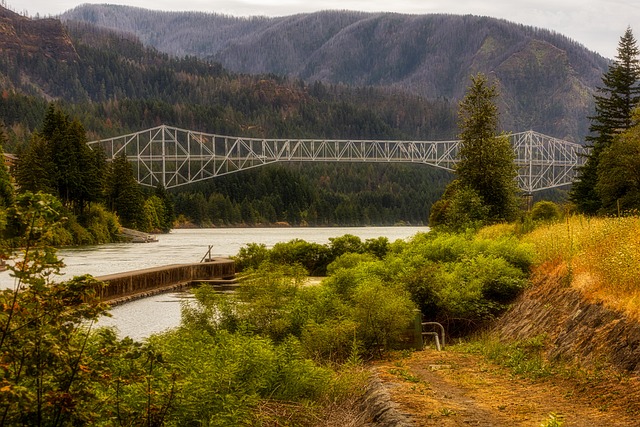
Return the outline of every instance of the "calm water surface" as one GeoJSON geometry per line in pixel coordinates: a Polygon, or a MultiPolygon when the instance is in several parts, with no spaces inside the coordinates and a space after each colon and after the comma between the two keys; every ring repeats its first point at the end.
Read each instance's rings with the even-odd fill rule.
{"type": "MultiPolygon", "coordinates": [[[[158,236],[158,242],[145,244],[112,244],[59,250],[58,254],[63,260],[66,266],[63,272],[66,276],[89,274],[97,276],[171,264],[199,262],[211,244],[213,256],[228,256],[235,255],[239,249],[249,243],[263,243],[270,247],[279,242],[284,242],[298,238],[310,242],[324,244],[329,242],[329,238],[352,233],[363,240],[385,236],[391,241],[409,238],[417,233],[429,231],[428,227],[334,227],[330,228],[250,228],[175,230],[168,234],[158,236]]],[[[180,320],[180,304],[189,293],[168,293],[135,301],[114,307],[111,311],[112,317],[102,319],[99,323],[104,326],[111,326],[117,329],[120,336],[129,336],[135,339],[142,339],[152,334],[177,326],[180,320]]],[[[13,287],[14,282],[7,272],[0,272],[0,287],[13,287]]]]}

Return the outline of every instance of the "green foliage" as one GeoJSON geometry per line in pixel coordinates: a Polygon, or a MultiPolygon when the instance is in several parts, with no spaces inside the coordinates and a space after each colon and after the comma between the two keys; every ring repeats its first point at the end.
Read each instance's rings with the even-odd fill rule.
{"type": "Polygon", "coordinates": [[[407,292],[399,286],[393,286],[383,283],[380,279],[370,278],[359,283],[354,290],[353,297],[353,318],[358,324],[359,337],[369,351],[377,351],[381,349],[388,350],[402,340],[402,336],[411,325],[414,315],[415,306],[411,301],[407,292]]]}
{"type": "Polygon", "coordinates": [[[77,120],[73,121],[60,110],[51,104],[43,121],[42,130],[33,137],[25,152],[21,153],[17,168],[17,182],[22,190],[31,191],[44,191],[55,195],[62,200],[63,204],[72,208],[75,213],[82,213],[86,204],[99,199],[102,191],[100,179],[101,172],[98,168],[94,155],[86,144],[85,130],[77,120]]]}
{"type": "Polygon", "coordinates": [[[609,146],[603,150],[600,156],[599,165],[597,176],[598,180],[595,189],[602,203],[600,212],[606,214],[615,214],[619,215],[626,212],[637,212],[640,208],[640,183],[637,173],[640,169],[640,108],[634,112],[634,125],[615,137],[609,146]]]}
{"type": "Polygon", "coordinates": [[[163,366],[162,355],[152,348],[129,340],[118,341],[113,332],[108,330],[92,331],[97,319],[107,313],[107,306],[100,301],[99,292],[103,284],[88,276],[81,276],[62,282],[54,281],[62,265],[51,245],[60,226],[62,204],[51,194],[25,192],[17,197],[9,212],[15,242],[21,248],[10,269],[15,281],[14,288],[0,291],[0,362],[4,368],[0,377],[0,425],[113,425],[162,425],[173,398],[173,377],[163,366]]]}
{"type": "Polygon", "coordinates": [[[496,85],[489,85],[486,77],[480,74],[472,78],[472,83],[460,105],[460,130],[461,146],[459,154],[460,160],[456,168],[456,174],[463,188],[474,189],[489,211],[486,219],[491,222],[513,221],[518,210],[518,189],[516,183],[517,170],[514,161],[514,153],[506,136],[498,134],[498,111],[495,103],[498,95],[496,85]]]}
{"type": "Polygon", "coordinates": [[[529,269],[533,261],[533,249],[528,245],[522,244],[513,236],[505,236],[493,239],[487,239],[471,234],[457,234],[438,232],[416,235],[399,253],[391,255],[385,260],[385,265],[393,265],[395,258],[403,266],[398,270],[393,280],[404,284],[426,319],[438,321],[448,326],[450,333],[463,333],[478,326],[504,311],[516,295],[527,285],[529,269]]]}
{"type": "Polygon", "coordinates": [[[321,323],[317,323],[312,320],[305,324],[302,334],[300,338],[306,353],[314,360],[321,362],[330,361],[342,363],[359,354],[358,337],[357,330],[359,325],[356,321],[349,319],[332,318],[321,323]]]}
{"type": "Polygon", "coordinates": [[[92,236],[91,244],[101,244],[116,241],[120,232],[120,226],[118,218],[114,213],[109,211],[101,204],[92,204],[90,208],[81,219],[87,230],[92,236]]]}
{"type": "Polygon", "coordinates": [[[456,232],[462,232],[468,229],[472,230],[480,228],[487,218],[489,213],[489,208],[485,204],[479,194],[472,188],[464,186],[457,180],[450,184],[447,190],[447,199],[441,199],[433,206],[429,221],[431,226],[450,230],[456,232]]]}
{"type": "Polygon", "coordinates": [[[558,205],[550,201],[539,201],[534,204],[531,210],[531,220],[536,221],[549,222],[559,220],[562,214],[558,205]]]}
{"type": "Polygon", "coordinates": [[[312,275],[317,276],[324,275],[329,257],[329,251],[325,245],[314,243],[310,243],[300,239],[295,239],[285,243],[276,243],[271,250],[269,254],[269,258],[270,262],[289,265],[300,264],[312,275]]]}
{"type": "Polygon", "coordinates": [[[273,264],[300,265],[304,267],[311,276],[322,276],[326,275],[328,265],[344,254],[366,254],[378,260],[390,251],[391,246],[387,238],[367,239],[364,243],[359,237],[347,234],[343,236],[331,238],[328,244],[311,243],[298,239],[294,239],[290,241],[276,243],[272,249],[268,249],[264,244],[251,243],[241,247],[235,258],[237,271],[241,271],[258,268],[263,262],[269,262],[273,264]]]}
{"type": "Polygon", "coordinates": [[[262,263],[268,260],[270,253],[265,244],[250,243],[241,247],[238,252],[233,258],[236,264],[236,270],[241,271],[258,268],[262,263]]]}
{"type": "Polygon", "coordinates": [[[162,349],[166,361],[173,367],[181,380],[172,417],[175,423],[190,425],[194,424],[214,426],[241,425],[254,425],[257,405],[260,401],[274,400],[301,402],[317,399],[327,392],[327,388],[333,381],[333,375],[328,369],[319,367],[303,357],[299,343],[294,339],[288,339],[277,345],[265,337],[233,334],[223,331],[212,334],[192,328],[183,328],[178,331],[164,334],[152,339],[152,343],[162,349]]]}
{"type": "Polygon", "coordinates": [[[112,211],[116,212],[123,226],[135,229],[145,227],[144,208],[144,199],[140,188],[134,177],[132,168],[124,155],[118,157],[111,162],[107,177],[107,183],[105,192],[108,206],[112,211]]]}
{"type": "Polygon", "coordinates": [[[331,276],[335,274],[339,269],[347,269],[356,267],[359,264],[366,262],[373,262],[378,259],[373,255],[368,253],[360,254],[362,253],[344,253],[338,257],[327,266],[327,274],[331,276]]]}
{"type": "Polygon", "coordinates": [[[227,226],[232,225],[262,225],[283,222],[296,226],[373,225],[394,225],[398,223],[425,224],[431,202],[451,178],[448,172],[416,165],[363,163],[358,165],[334,163],[305,163],[304,165],[294,164],[275,164],[221,177],[180,189],[172,190],[175,197],[176,212],[183,215],[197,225],[227,226]]]}
{"type": "Polygon", "coordinates": [[[498,135],[498,110],[494,100],[498,97],[496,85],[489,85],[486,76],[479,74],[471,79],[472,83],[460,105],[459,120],[461,146],[459,152],[460,159],[456,167],[457,180],[450,184],[440,202],[436,206],[429,220],[432,226],[445,226],[450,229],[458,231],[470,228],[476,228],[484,223],[494,223],[514,220],[518,211],[518,190],[516,182],[517,171],[514,161],[514,153],[506,135],[498,135]]]}
{"type": "Polygon", "coordinates": [[[0,167],[0,209],[10,207],[13,203],[15,193],[8,171],[4,163],[4,156],[3,147],[6,143],[7,139],[5,134],[4,125],[0,121],[0,157],[3,161],[0,167]]]}
{"type": "Polygon", "coordinates": [[[545,358],[545,336],[541,335],[529,339],[507,343],[503,343],[486,335],[469,346],[469,351],[480,353],[497,363],[511,369],[514,374],[524,376],[530,378],[537,378],[549,376],[553,373],[553,367],[545,358]]]}
{"type": "Polygon", "coordinates": [[[628,130],[637,123],[637,118],[633,118],[634,111],[640,103],[640,65],[639,52],[636,41],[629,26],[620,39],[616,58],[602,78],[603,87],[598,88],[600,95],[595,95],[595,115],[591,118],[590,135],[585,139],[592,144],[592,149],[584,166],[580,169],[578,179],[573,185],[570,194],[571,201],[575,203],[580,212],[592,215],[598,213],[603,206],[602,196],[607,197],[607,205],[603,207],[607,213],[612,211],[612,199],[616,200],[616,190],[612,189],[612,181],[619,181],[618,187],[623,186],[626,179],[624,175],[619,177],[611,172],[611,161],[601,167],[600,163],[604,152],[620,134],[628,130]],[[600,183],[601,178],[607,179],[608,183],[600,183]]]}

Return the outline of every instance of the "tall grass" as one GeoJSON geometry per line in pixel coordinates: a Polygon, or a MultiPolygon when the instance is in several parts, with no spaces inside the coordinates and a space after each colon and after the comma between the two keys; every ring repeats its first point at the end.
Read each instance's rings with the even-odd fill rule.
{"type": "Polygon", "coordinates": [[[537,255],[536,263],[551,261],[565,262],[572,276],[572,285],[590,297],[603,302],[610,307],[620,310],[640,319],[640,216],[613,218],[589,218],[581,216],[573,216],[560,223],[541,226],[522,238],[535,246],[537,255]]]}

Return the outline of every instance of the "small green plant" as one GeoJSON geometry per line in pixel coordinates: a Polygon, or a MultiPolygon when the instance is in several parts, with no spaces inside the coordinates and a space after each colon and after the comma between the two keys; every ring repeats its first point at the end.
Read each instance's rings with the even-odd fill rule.
{"type": "Polygon", "coordinates": [[[444,407],[440,409],[440,412],[441,416],[447,417],[456,415],[457,414],[454,410],[444,407]]]}
{"type": "Polygon", "coordinates": [[[555,413],[550,413],[547,419],[540,424],[540,427],[560,427],[564,426],[563,416],[555,413]]]}
{"type": "Polygon", "coordinates": [[[421,382],[421,379],[410,372],[406,369],[391,369],[389,372],[394,375],[395,375],[408,382],[417,383],[421,382]]]}
{"type": "Polygon", "coordinates": [[[482,337],[473,343],[466,345],[467,351],[481,354],[498,364],[510,368],[515,375],[520,375],[531,378],[539,378],[548,376],[553,374],[554,370],[553,366],[545,360],[544,354],[544,347],[545,335],[541,335],[530,339],[508,343],[503,343],[489,336],[482,337]]]}

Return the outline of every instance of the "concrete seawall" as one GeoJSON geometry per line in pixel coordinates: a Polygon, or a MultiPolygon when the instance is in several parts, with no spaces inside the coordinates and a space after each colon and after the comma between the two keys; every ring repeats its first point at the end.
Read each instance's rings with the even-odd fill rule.
{"type": "Polygon", "coordinates": [[[103,301],[115,304],[163,292],[185,288],[200,281],[209,281],[217,279],[223,280],[233,278],[235,274],[235,262],[230,259],[218,259],[208,262],[188,264],[177,264],[108,275],[95,278],[109,285],[101,289],[100,296],[103,301]]]}

